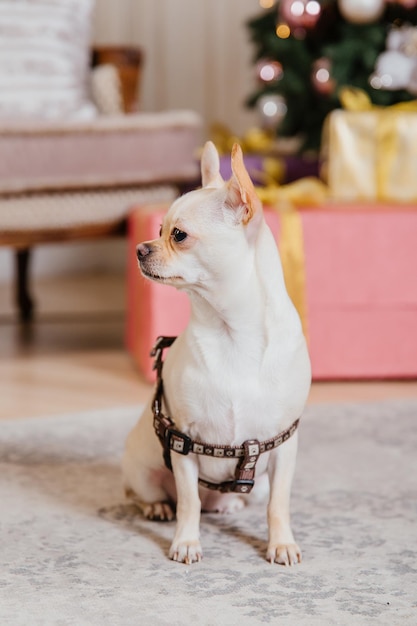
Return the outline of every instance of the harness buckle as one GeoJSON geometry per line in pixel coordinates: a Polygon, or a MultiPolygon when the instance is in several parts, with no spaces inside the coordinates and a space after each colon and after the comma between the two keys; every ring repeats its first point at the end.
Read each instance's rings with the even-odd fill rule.
{"type": "Polygon", "coordinates": [[[165,432],[165,448],[173,451],[178,453],[182,455],[188,455],[192,448],[193,443],[192,439],[180,431],[172,427],[168,427],[165,432]]]}
{"type": "Polygon", "coordinates": [[[218,488],[221,493],[225,493],[232,492],[246,494],[250,493],[254,485],[255,480],[247,479],[237,479],[225,482],[220,484],[218,488]]]}

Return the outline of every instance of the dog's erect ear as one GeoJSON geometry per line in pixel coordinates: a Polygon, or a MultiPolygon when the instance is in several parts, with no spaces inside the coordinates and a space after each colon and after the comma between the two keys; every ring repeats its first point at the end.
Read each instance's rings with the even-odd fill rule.
{"type": "Polygon", "coordinates": [[[218,152],[212,141],[207,141],[204,147],[201,160],[201,167],[202,183],[203,187],[220,187],[225,183],[220,173],[220,165],[218,152]]]}
{"type": "Polygon", "coordinates": [[[257,195],[253,184],[244,164],[242,150],[239,144],[234,144],[232,151],[231,160],[232,172],[233,174],[228,184],[229,205],[234,206],[236,203],[236,194],[238,203],[245,206],[245,211],[242,218],[242,222],[246,224],[253,218],[256,213],[260,213],[261,203],[257,195]]]}

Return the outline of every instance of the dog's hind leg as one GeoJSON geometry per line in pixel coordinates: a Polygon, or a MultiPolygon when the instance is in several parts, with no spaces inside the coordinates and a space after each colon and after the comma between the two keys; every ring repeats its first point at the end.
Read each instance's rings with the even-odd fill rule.
{"type": "Polygon", "coordinates": [[[172,521],[175,517],[175,508],[173,504],[175,501],[175,488],[172,473],[164,467],[160,467],[155,469],[150,469],[139,462],[137,457],[126,451],[122,461],[124,488],[125,494],[140,510],[145,517],[151,520],[160,521],[172,521]]]}
{"type": "Polygon", "coordinates": [[[170,521],[175,518],[175,510],[172,504],[175,500],[175,488],[172,473],[164,466],[161,448],[153,430],[153,416],[149,405],[134,428],[128,436],[122,461],[122,469],[125,494],[140,510],[145,517],[152,520],[170,521]]]}
{"type": "Polygon", "coordinates": [[[172,521],[175,517],[175,512],[171,502],[162,500],[153,502],[151,503],[141,500],[133,490],[129,487],[125,487],[125,496],[135,504],[146,518],[155,521],[172,521]]]}

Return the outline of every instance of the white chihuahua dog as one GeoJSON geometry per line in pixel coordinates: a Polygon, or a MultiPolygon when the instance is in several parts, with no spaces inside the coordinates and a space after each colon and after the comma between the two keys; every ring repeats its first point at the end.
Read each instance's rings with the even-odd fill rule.
{"type": "Polygon", "coordinates": [[[301,561],[301,552],[294,539],[290,523],[290,494],[296,459],[298,422],[306,403],[311,381],[310,363],[299,317],[286,291],[281,264],[275,240],[263,217],[262,207],[245,167],[240,146],[235,145],[232,152],[232,178],[225,184],[219,172],[219,156],[213,144],[208,141],[202,155],[202,188],[189,192],[175,201],[164,218],[159,239],[139,244],[137,254],[141,271],[145,277],[186,291],[191,301],[191,316],[188,326],[172,345],[162,369],[162,351],[173,342],[171,338],[160,338],[155,350],[158,379],[155,396],[128,437],[122,465],[126,493],[149,519],[172,520],[176,503],[177,527],[169,555],[171,559],[189,564],[202,558],[199,529],[201,511],[239,511],[248,499],[257,499],[269,488],[267,512],[269,535],[266,557],[268,561],[290,566],[301,561]]]}

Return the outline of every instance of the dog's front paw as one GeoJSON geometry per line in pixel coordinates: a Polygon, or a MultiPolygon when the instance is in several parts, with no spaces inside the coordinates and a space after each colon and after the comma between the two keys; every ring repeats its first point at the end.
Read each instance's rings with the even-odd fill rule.
{"type": "Polygon", "coordinates": [[[179,562],[184,563],[188,565],[196,562],[200,562],[203,555],[201,545],[199,541],[190,541],[178,542],[174,541],[170,548],[169,555],[170,559],[179,562]]]}
{"type": "Polygon", "coordinates": [[[168,502],[155,502],[157,503],[145,504],[142,505],[142,511],[144,516],[148,519],[154,521],[171,521],[175,518],[175,514],[173,509],[168,502]]]}
{"type": "Polygon", "coordinates": [[[286,566],[291,566],[301,562],[302,558],[301,551],[297,544],[292,543],[290,544],[285,544],[269,545],[267,551],[266,559],[271,563],[277,563],[286,566]]]}

